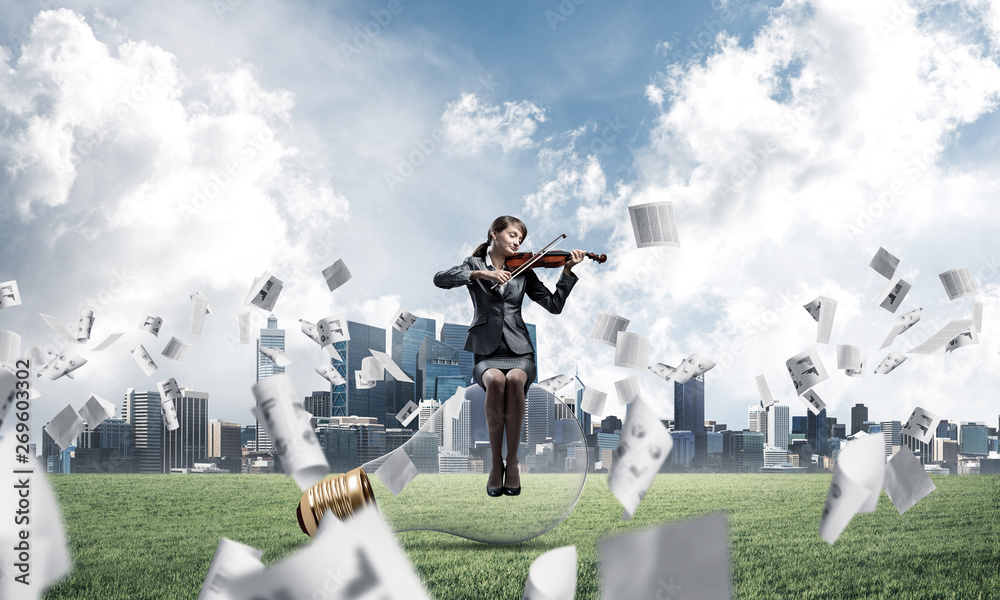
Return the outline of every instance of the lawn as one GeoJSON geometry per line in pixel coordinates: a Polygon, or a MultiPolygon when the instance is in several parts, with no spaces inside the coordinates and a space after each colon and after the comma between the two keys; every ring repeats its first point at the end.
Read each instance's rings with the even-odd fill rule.
{"type": "MultiPolygon", "coordinates": [[[[621,522],[621,507],[607,488],[606,476],[590,474],[575,509],[560,525],[536,538],[518,544],[490,545],[436,532],[410,530],[397,536],[432,597],[442,600],[456,598],[520,598],[530,564],[541,552],[575,543],[579,559],[577,598],[598,598],[600,589],[596,542],[607,535],[678,521],[720,510],[728,514],[733,597],[744,599],[804,599],[917,598],[1000,599],[1000,476],[933,477],[937,490],[900,517],[883,493],[876,513],[857,515],[833,547],[821,540],[817,530],[831,475],[664,475],[658,476],[631,522],[621,522]]],[[[301,492],[285,475],[61,475],[49,477],[61,505],[74,564],[73,574],[47,591],[44,599],[196,599],[219,538],[227,537],[262,550],[265,565],[283,559],[309,541],[298,529],[294,509],[301,492]]],[[[576,493],[572,484],[553,476],[524,477],[522,497],[486,498],[484,476],[421,475],[393,503],[386,502],[381,510],[399,529],[406,520],[437,524],[454,510],[467,511],[490,535],[511,535],[496,523],[545,529],[544,521],[561,510],[557,504],[576,493]],[[549,486],[555,491],[550,497],[540,492],[549,486]]]]}

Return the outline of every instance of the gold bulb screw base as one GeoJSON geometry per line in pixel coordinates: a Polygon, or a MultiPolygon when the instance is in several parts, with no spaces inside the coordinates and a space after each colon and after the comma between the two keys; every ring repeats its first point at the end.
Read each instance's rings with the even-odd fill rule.
{"type": "Polygon", "coordinates": [[[313,538],[325,513],[328,509],[341,520],[346,520],[366,506],[376,507],[376,501],[368,478],[363,468],[358,467],[343,474],[330,476],[308,488],[303,494],[297,507],[298,522],[303,532],[313,538]]]}

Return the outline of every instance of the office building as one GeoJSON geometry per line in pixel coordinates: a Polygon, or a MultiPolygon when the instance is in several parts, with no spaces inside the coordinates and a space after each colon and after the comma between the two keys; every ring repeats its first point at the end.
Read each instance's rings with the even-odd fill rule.
{"type": "Polygon", "coordinates": [[[986,456],[988,453],[988,438],[986,425],[982,422],[962,422],[959,428],[959,452],[964,455],[977,455],[986,456]]]}
{"type": "Polygon", "coordinates": [[[324,418],[334,416],[332,413],[332,392],[329,390],[313,391],[310,395],[305,397],[303,405],[306,412],[317,418],[324,418]]]}
{"type": "MultiPolygon", "coordinates": [[[[357,439],[358,462],[362,465],[368,462],[379,458],[386,454],[386,428],[374,417],[352,416],[345,417],[331,417],[325,421],[328,427],[346,427],[355,432],[357,439]]],[[[319,419],[317,425],[325,420],[319,419]]]]}
{"type": "Polygon", "coordinates": [[[775,404],[768,407],[766,442],[769,446],[783,450],[787,450],[789,441],[790,421],[790,411],[788,406],[783,404],[775,404]]]}
{"type": "Polygon", "coordinates": [[[919,439],[906,434],[901,433],[901,447],[905,447],[909,449],[914,456],[923,464],[928,464],[933,462],[933,437],[930,443],[922,443],[919,439]]]}
{"type": "Polygon", "coordinates": [[[734,471],[738,473],[752,473],[759,472],[764,465],[764,433],[743,430],[739,432],[735,432],[733,437],[734,449],[734,471]]]}
{"type": "Polygon", "coordinates": [[[554,436],[555,408],[553,395],[537,386],[531,386],[526,397],[525,421],[522,430],[522,439],[526,442],[529,449],[533,452],[536,445],[551,442],[554,436]]]}
{"type": "Polygon", "coordinates": [[[891,457],[894,453],[893,446],[902,446],[901,433],[902,423],[899,421],[883,421],[880,425],[882,434],[885,441],[885,457],[891,457]]]}
{"type": "Polygon", "coordinates": [[[851,410],[851,430],[850,434],[853,435],[862,429],[864,422],[868,420],[868,408],[862,403],[857,403],[851,410]]]}
{"type": "Polygon", "coordinates": [[[787,462],[787,450],[775,447],[766,446],[763,451],[764,462],[762,466],[769,467],[782,464],[787,462]]]}
{"type": "MultiPolygon", "coordinates": [[[[277,319],[273,314],[268,317],[267,327],[259,330],[259,336],[257,342],[256,363],[256,382],[261,381],[273,375],[284,373],[284,368],[276,366],[269,358],[259,350],[263,347],[273,348],[283,351],[285,350],[285,330],[278,328],[277,319]]],[[[265,428],[258,419],[256,425],[256,431],[255,450],[262,452],[273,452],[272,442],[265,428]]]]}
{"type": "Polygon", "coordinates": [[[220,419],[210,419],[208,423],[208,438],[207,442],[208,458],[217,462],[219,468],[227,470],[231,473],[240,473],[242,460],[242,433],[241,424],[225,422],[220,419]]]}
{"type": "Polygon", "coordinates": [[[805,416],[792,416],[792,430],[791,432],[793,437],[801,437],[801,439],[805,439],[808,425],[808,418],[805,416]]]}
{"type": "Polygon", "coordinates": [[[249,425],[241,428],[241,448],[247,448],[256,452],[256,425],[249,425]]]}
{"type": "Polygon", "coordinates": [[[435,399],[442,402],[447,401],[464,382],[461,376],[457,350],[432,338],[425,338],[417,353],[416,392],[420,400],[435,399]]]}
{"type": "Polygon", "coordinates": [[[583,395],[585,386],[579,376],[578,369],[574,379],[574,384],[576,388],[575,401],[575,405],[576,417],[580,423],[585,436],[592,432],[591,419],[591,415],[582,409],[583,395]]]}
{"type": "MultiPolygon", "coordinates": [[[[420,403],[421,397],[416,393],[417,363],[417,354],[424,340],[435,338],[436,320],[420,317],[404,332],[392,328],[391,339],[391,357],[413,382],[398,381],[389,374],[386,375],[386,412],[396,414],[409,402],[420,403]]],[[[452,324],[445,324],[441,341],[458,350],[461,364],[461,355],[465,340],[464,334],[460,334],[452,324]],[[460,342],[456,339],[458,335],[462,335],[460,342]]],[[[470,357],[468,374],[471,379],[471,359],[470,357]]],[[[408,426],[412,429],[416,429],[416,421],[408,426]]]]}
{"type": "Polygon", "coordinates": [[[614,415],[609,416],[604,418],[601,423],[601,431],[612,433],[620,432],[623,426],[623,423],[620,418],[614,415]]]}
{"type": "Polygon", "coordinates": [[[162,473],[170,473],[172,469],[194,468],[194,462],[205,463],[208,455],[208,406],[209,394],[180,387],[181,399],[174,404],[179,427],[173,431],[166,429],[166,422],[162,426],[162,473]]]}
{"type": "MultiPolygon", "coordinates": [[[[422,400],[418,406],[418,415],[419,429],[426,432],[434,434],[438,446],[443,445],[443,411],[438,410],[441,406],[441,402],[432,399],[430,400],[422,400]]],[[[435,453],[435,469],[437,468],[436,455],[435,453]]]]}
{"type": "Polygon", "coordinates": [[[438,457],[439,462],[438,473],[469,473],[469,462],[468,455],[456,451],[444,450],[440,450],[438,457]]]}
{"type": "Polygon", "coordinates": [[[417,431],[407,447],[407,452],[410,458],[420,473],[434,473],[438,472],[439,464],[438,458],[439,446],[439,439],[438,434],[432,432],[422,431],[417,431]]]}
{"type": "Polygon", "coordinates": [[[683,384],[674,382],[674,413],[675,429],[697,433],[704,433],[704,410],[705,406],[704,391],[704,380],[703,375],[699,375],[683,384]]]}
{"type": "Polygon", "coordinates": [[[807,415],[807,422],[806,439],[815,451],[813,453],[819,456],[829,456],[829,427],[827,423],[827,413],[825,408],[818,413],[814,413],[810,410],[807,415]]]}
{"type": "Polygon", "coordinates": [[[137,473],[163,473],[163,435],[164,429],[159,391],[136,392],[134,388],[128,388],[123,402],[122,413],[123,418],[130,425],[132,433],[132,453],[135,468],[137,473]]]}
{"type": "Polygon", "coordinates": [[[386,454],[390,453],[407,443],[415,433],[415,429],[411,429],[398,427],[396,428],[386,428],[386,454]]]}
{"type": "Polygon", "coordinates": [[[357,430],[346,424],[341,424],[338,418],[323,417],[317,419],[315,430],[316,438],[328,462],[330,473],[344,473],[358,467],[361,463],[359,456],[359,435],[357,430]]]}
{"type": "MultiPolygon", "coordinates": [[[[696,451],[696,434],[690,431],[680,430],[670,431],[673,444],[669,457],[664,463],[669,463],[671,467],[686,467],[691,464],[695,457],[696,451]]],[[[661,466],[661,472],[666,470],[661,466]]],[[[703,430],[700,434],[704,434],[703,430]]]]}
{"type": "Polygon", "coordinates": [[[554,419],[557,421],[567,419],[575,419],[575,408],[572,399],[565,397],[554,399],[554,419]]]}
{"type": "Polygon", "coordinates": [[[442,444],[444,451],[453,452],[467,457],[469,453],[471,434],[470,422],[471,416],[471,401],[462,397],[461,401],[462,407],[456,420],[446,416],[442,418],[443,423],[442,444]]]}
{"type": "Polygon", "coordinates": [[[469,326],[445,322],[442,327],[440,341],[457,350],[458,352],[459,372],[466,385],[472,383],[472,375],[474,363],[474,357],[473,353],[464,350],[464,346],[469,326]]]}
{"type": "Polygon", "coordinates": [[[721,458],[723,450],[723,434],[720,432],[709,431],[709,425],[706,425],[706,431],[695,435],[695,440],[694,458],[691,466],[698,468],[710,468],[718,472],[722,467],[721,458]]]}
{"type": "Polygon", "coordinates": [[[942,439],[958,440],[958,425],[943,418],[939,423],[934,437],[942,439]]]}
{"type": "MultiPolygon", "coordinates": [[[[386,399],[386,382],[379,379],[371,389],[357,389],[355,372],[361,370],[362,359],[372,356],[371,350],[385,352],[385,329],[347,320],[347,325],[350,339],[344,343],[345,349],[341,356],[346,364],[346,369],[350,376],[346,377],[347,385],[347,414],[352,417],[369,417],[384,425],[395,426],[397,423],[392,413],[391,420],[387,420],[386,399]]],[[[364,452],[362,443],[359,448],[364,452]]]]}
{"type": "Polygon", "coordinates": [[[768,427],[767,426],[767,410],[758,404],[754,405],[753,404],[748,407],[748,430],[764,433],[766,439],[768,427]]]}
{"type": "Polygon", "coordinates": [[[872,435],[881,433],[881,424],[873,421],[865,421],[862,425],[862,431],[868,434],[872,435]]]}

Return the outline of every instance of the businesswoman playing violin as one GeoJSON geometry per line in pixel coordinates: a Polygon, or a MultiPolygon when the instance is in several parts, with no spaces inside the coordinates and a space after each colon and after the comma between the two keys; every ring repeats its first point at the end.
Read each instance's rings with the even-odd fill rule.
{"type": "Polygon", "coordinates": [[[519,495],[520,486],[517,454],[525,412],[525,396],[536,375],[534,349],[521,314],[521,307],[525,294],[552,314],[560,313],[568,295],[578,279],[571,269],[583,260],[585,254],[579,250],[563,253],[565,262],[554,292],[550,292],[530,267],[512,279],[510,271],[504,270],[504,262],[516,252],[528,233],[525,224],[514,216],[502,216],[494,220],[488,231],[487,240],[459,265],[437,273],[434,278],[435,286],[447,289],[465,285],[469,290],[474,305],[474,317],[469,329],[464,349],[474,354],[473,378],[485,391],[485,412],[493,462],[487,484],[487,492],[490,496],[519,495]],[[506,465],[501,458],[504,435],[507,443],[506,465]]]}

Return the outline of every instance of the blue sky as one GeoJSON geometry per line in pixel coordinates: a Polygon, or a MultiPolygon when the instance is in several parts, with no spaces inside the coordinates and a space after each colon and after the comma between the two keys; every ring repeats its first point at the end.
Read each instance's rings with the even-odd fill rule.
{"type": "MultiPolygon", "coordinates": [[[[57,13],[29,3],[0,3],[7,72],[0,77],[2,278],[18,280],[26,304],[0,312],[0,327],[21,333],[24,345],[57,348],[36,313],[52,314],[71,324],[82,304],[97,312],[95,336],[126,330],[127,336],[80,371],[76,381],[38,382],[45,399],[34,418],[38,427],[69,402],[79,407],[92,392],[119,403],[126,387],[151,388],[166,376],[211,395],[211,417],[250,423],[253,348],[230,343],[249,283],[266,268],[287,283],[274,313],[288,332],[291,371],[301,394],[324,385],[311,370],[323,357],[291,324],[337,314],[385,327],[398,306],[438,321],[469,322],[472,308],[463,290],[440,291],[430,283],[434,273],[462,261],[498,214],[518,214],[529,224],[528,246],[539,247],[564,232],[571,247],[610,254],[609,263],[580,265],[581,280],[562,315],[553,316],[528,303],[524,317],[538,324],[540,378],[580,368],[584,382],[610,393],[608,414],[625,412],[614,403],[614,382],[633,373],[613,366],[612,349],[585,341],[599,309],[631,318],[630,330],[651,337],[650,361],[673,364],[694,351],[719,361],[707,384],[707,416],[742,428],[761,372],[793,414],[805,414],[786,377],[784,360],[814,345],[814,324],[800,307],[822,293],[841,302],[831,345],[818,345],[831,368],[837,343],[857,344],[873,366],[885,353],[876,350],[895,317],[870,305],[883,283],[866,265],[881,244],[901,258],[900,274],[915,286],[903,309],[923,307],[927,328],[970,314],[968,299],[947,302],[936,274],[967,265],[977,279],[986,316],[980,344],[945,356],[913,357],[893,374],[854,380],[835,372],[819,390],[834,415],[846,420],[854,402],[870,404],[872,418],[905,420],[917,404],[948,418],[995,422],[997,273],[996,148],[1000,12],[988,4],[821,2],[751,3],[711,3],[583,2],[561,21],[549,22],[560,3],[403,3],[384,25],[370,25],[389,2],[345,5],[244,0],[217,12],[211,2],[174,2],[137,8],[126,2],[66,2],[57,13]],[[156,355],[166,339],[152,343],[134,328],[149,311],[165,317],[164,334],[185,338],[189,294],[204,290],[214,310],[186,362],[143,377],[126,352],[140,342],[156,355]],[[636,249],[626,206],[657,200],[674,202],[681,248],[636,249]],[[318,272],[343,257],[355,278],[331,294],[318,272]]],[[[642,373],[643,392],[669,417],[670,385],[642,373]]],[[[931,333],[917,331],[891,349],[903,352],[931,333]]]]}

